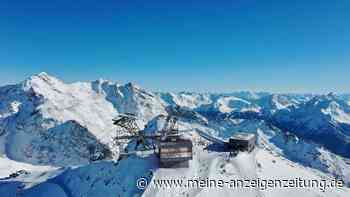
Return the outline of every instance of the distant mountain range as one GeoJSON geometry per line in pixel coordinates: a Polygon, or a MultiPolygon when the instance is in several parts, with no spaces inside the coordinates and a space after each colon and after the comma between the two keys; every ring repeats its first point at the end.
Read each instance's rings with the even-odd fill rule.
{"type": "Polygon", "coordinates": [[[39,73],[17,84],[0,87],[0,157],[7,158],[13,161],[27,163],[34,165],[47,165],[55,167],[62,167],[78,165],[88,165],[91,161],[117,158],[116,147],[111,139],[117,134],[111,120],[120,113],[132,113],[138,116],[140,128],[147,124],[156,124],[160,114],[167,114],[166,108],[170,106],[178,106],[183,114],[193,114],[189,116],[183,116],[180,120],[182,128],[196,128],[215,136],[226,139],[237,131],[242,131],[252,132],[258,135],[259,146],[263,149],[272,150],[287,159],[303,166],[309,167],[342,179],[349,184],[350,180],[350,95],[336,95],[332,93],[326,95],[304,94],[272,94],[264,92],[237,92],[221,94],[180,92],[181,93],[155,92],[148,91],[131,83],[123,85],[103,80],[98,80],[90,82],[79,82],[68,84],[56,78],[45,73],[39,73]]]}

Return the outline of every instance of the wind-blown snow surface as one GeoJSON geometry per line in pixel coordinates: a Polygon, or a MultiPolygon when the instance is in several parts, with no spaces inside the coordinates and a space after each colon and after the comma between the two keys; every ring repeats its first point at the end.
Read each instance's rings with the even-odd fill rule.
{"type": "Polygon", "coordinates": [[[247,196],[349,196],[350,192],[348,188],[338,189],[329,189],[323,192],[316,188],[301,189],[289,188],[260,190],[256,189],[222,188],[155,188],[150,185],[146,190],[137,189],[135,180],[144,176],[149,181],[160,179],[182,178],[186,180],[197,177],[218,179],[253,178],[266,178],[281,179],[301,177],[305,179],[340,179],[350,186],[350,108],[348,95],[319,95],[279,94],[239,92],[225,94],[197,93],[152,93],[130,83],[123,85],[101,80],[68,84],[44,73],[31,77],[18,84],[0,87],[0,190],[1,196],[66,196],[70,197],[89,196],[247,196]],[[143,157],[132,156],[115,162],[118,157],[118,147],[110,140],[117,134],[111,120],[120,113],[133,113],[137,115],[141,129],[148,123],[148,132],[156,132],[162,119],[158,115],[167,113],[168,106],[180,105],[178,113],[180,117],[180,128],[187,131],[184,135],[194,141],[194,157],[188,169],[159,169],[157,157],[153,154],[143,157]],[[258,134],[258,148],[252,153],[241,153],[235,157],[230,158],[228,154],[219,150],[195,131],[227,140],[236,130],[258,134]],[[7,176],[19,170],[28,171],[11,178],[7,176]]]}

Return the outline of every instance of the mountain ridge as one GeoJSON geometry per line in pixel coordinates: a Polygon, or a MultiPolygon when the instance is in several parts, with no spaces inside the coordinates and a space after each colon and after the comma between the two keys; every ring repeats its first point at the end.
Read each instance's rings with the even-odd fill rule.
{"type": "MultiPolygon", "coordinates": [[[[198,129],[204,132],[227,140],[235,132],[241,131],[252,132],[258,136],[258,146],[263,155],[270,151],[301,166],[314,169],[331,176],[338,177],[350,185],[350,168],[348,139],[350,132],[350,111],[349,98],[345,95],[279,94],[244,92],[237,92],[222,94],[212,93],[166,93],[148,91],[132,83],[120,84],[101,79],[89,82],[82,82],[66,83],[45,73],[41,73],[30,77],[17,84],[0,87],[0,158],[33,165],[46,165],[54,167],[81,166],[84,170],[89,170],[89,163],[99,160],[117,160],[119,148],[111,141],[116,134],[116,128],[112,123],[112,119],[120,113],[134,113],[138,119],[138,124],[141,129],[147,124],[159,124],[159,115],[166,115],[171,107],[178,106],[177,111],[181,116],[179,120],[179,127],[184,130],[198,129]],[[316,134],[313,138],[307,135],[316,134]],[[337,139],[333,141],[328,139],[337,139]]],[[[190,132],[186,134],[195,141],[199,140],[195,133],[190,132]]],[[[134,159],[129,159],[123,168],[134,163],[134,159]]],[[[114,169],[109,163],[105,169],[114,169]]],[[[202,149],[201,145],[196,149],[202,149]]],[[[65,181],[68,177],[62,177],[65,181]]]]}

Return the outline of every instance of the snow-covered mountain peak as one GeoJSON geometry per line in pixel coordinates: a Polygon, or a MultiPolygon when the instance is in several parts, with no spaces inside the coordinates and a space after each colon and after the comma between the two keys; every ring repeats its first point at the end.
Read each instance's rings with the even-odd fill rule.
{"type": "Polygon", "coordinates": [[[332,93],[330,93],[323,95],[317,95],[312,98],[309,102],[310,103],[312,103],[314,105],[327,105],[331,102],[333,101],[337,101],[339,100],[338,96],[334,93],[330,92],[332,93]]]}
{"type": "Polygon", "coordinates": [[[31,88],[35,89],[40,88],[45,88],[47,89],[51,87],[56,87],[61,86],[65,83],[58,79],[44,72],[34,75],[23,81],[22,83],[26,91],[27,90],[31,88]]]}
{"type": "Polygon", "coordinates": [[[135,83],[133,82],[129,82],[125,84],[125,87],[131,89],[132,90],[136,90],[134,89],[138,90],[142,88],[141,87],[135,83]]]}
{"type": "Polygon", "coordinates": [[[311,111],[320,111],[324,112],[326,111],[331,112],[342,111],[348,114],[350,113],[350,107],[347,102],[347,101],[342,99],[333,93],[330,93],[326,95],[319,95],[314,97],[309,101],[305,103],[305,107],[309,109],[306,110],[311,111]]]}
{"type": "Polygon", "coordinates": [[[252,103],[243,99],[237,97],[231,96],[226,96],[219,98],[215,104],[214,103],[214,107],[218,109],[221,112],[225,113],[229,113],[233,111],[245,111],[249,110],[254,107],[253,106],[252,103]]]}
{"type": "Polygon", "coordinates": [[[327,108],[321,109],[321,111],[325,114],[330,116],[330,117],[338,122],[342,123],[346,123],[350,124],[350,115],[343,111],[347,109],[345,109],[339,104],[335,101],[331,101],[328,106],[327,108]]]}
{"type": "Polygon", "coordinates": [[[95,92],[99,94],[103,94],[106,95],[107,93],[108,92],[115,88],[116,89],[120,86],[121,86],[120,84],[111,82],[112,81],[101,79],[96,80],[91,82],[91,87],[95,92]]]}
{"type": "Polygon", "coordinates": [[[276,94],[272,94],[270,95],[264,96],[262,97],[257,101],[259,106],[261,106],[263,112],[267,114],[273,114],[278,111],[281,110],[285,110],[289,111],[290,109],[288,108],[296,108],[299,103],[299,101],[294,98],[291,98],[291,96],[285,95],[276,94]]]}

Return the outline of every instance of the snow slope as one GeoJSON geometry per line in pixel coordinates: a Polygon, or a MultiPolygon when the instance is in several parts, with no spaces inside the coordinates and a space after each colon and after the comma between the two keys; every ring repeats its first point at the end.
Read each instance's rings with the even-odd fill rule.
{"type": "Polygon", "coordinates": [[[122,160],[117,163],[109,162],[99,162],[76,168],[67,169],[59,175],[29,189],[20,192],[25,196],[37,196],[37,193],[45,192],[48,194],[59,192],[64,196],[141,196],[194,196],[198,197],[213,196],[325,196],[348,196],[350,191],[347,187],[338,189],[327,188],[325,192],[316,187],[310,188],[260,188],[238,188],[226,186],[222,187],[159,187],[152,185],[152,181],[159,180],[181,180],[185,181],[199,178],[203,180],[207,179],[216,180],[257,179],[294,179],[300,177],[309,180],[313,179],[318,180],[325,179],[330,181],[333,178],[323,173],[297,164],[286,159],[270,150],[264,148],[260,148],[251,153],[241,153],[234,157],[229,157],[229,153],[209,151],[206,147],[208,142],[195,133],[187,133],[191,136],[195,143],[194,157],[190,164],[190,168],[186,169],[159,169],[156,156],[151,156],[144,158],[139,158],[132,156],[122,160]],[[146,178],[150,185],[144,190],[136,188],[136,183],[138,178],[146,178]]]}

